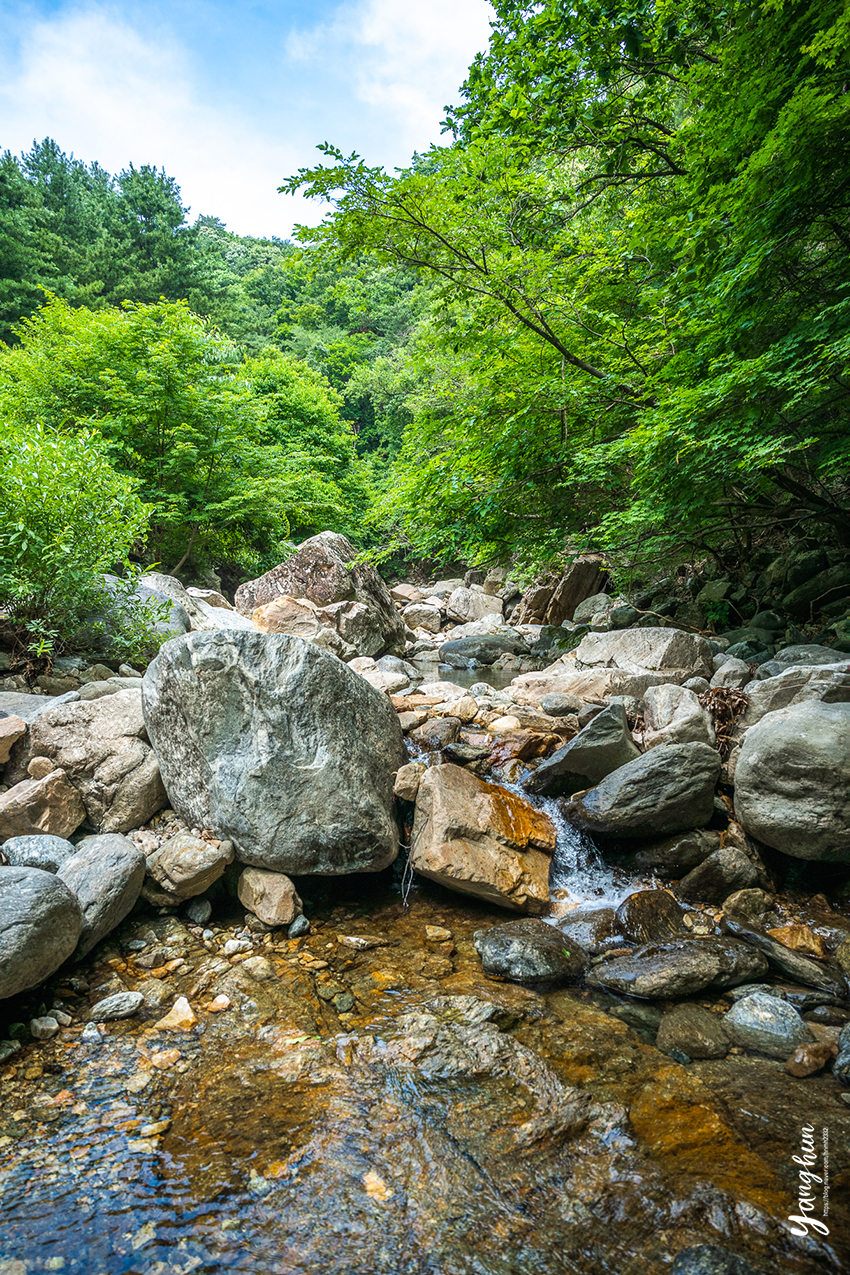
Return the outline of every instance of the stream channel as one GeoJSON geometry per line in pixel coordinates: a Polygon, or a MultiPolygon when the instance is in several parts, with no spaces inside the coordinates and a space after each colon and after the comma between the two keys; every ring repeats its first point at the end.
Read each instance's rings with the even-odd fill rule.
{"type": "MultiPolygon", "coordinates": [[[[0,1067],[0,1275],[60,1271],[68,1275],[177,1275],[241,1270],[258,1275],[632,1275],[669,1271],[680,1250],[710,1244],[739,1255],[765,1275],[847,1270],[848,1112],[829,1074],[796,1080],[776,1060],[747,1056],[681,1065],[653,1048],[660,1007],[579,987],[530,989],[485,976],[472,940],[475,930],[510,919],[510,914],[418,879],[403,898],[401,862],[373,876],[298,880],[313,930],[302,938],[246,931],[244,912],[222,888],[206,937],[183,918],[139,909],[85,961],[3,1008],[2,1036],[14,1020],[59,1006],[73,1020],[47,1043],[28,1043],[0,1067]],[[786,1223],[798,1188],[793,1156],[804,1121],[831,1132],[832,1230],[828,1239],[795,1238],[786,1223]],[[126,987],[144,991],[147,1003],[138,1016],[102,1026],[86,1023],[89,1005],[126,987]],[[183,1030],[154,1026],[180,995],[188,998],[198,1021],[183,1030]],[[237,935],[246,950],[226,958],[220,949],[237,935]],[[428,939],[425,926],[441,926],[451,937],[428,939]],[[207,1008],[218,995],[231,1003],[222,1013],[207,1008]]],[[[611,868],[546,804],[560,831],[552,879],[554,897],[615,902],[643,884],[611,868]]]]}

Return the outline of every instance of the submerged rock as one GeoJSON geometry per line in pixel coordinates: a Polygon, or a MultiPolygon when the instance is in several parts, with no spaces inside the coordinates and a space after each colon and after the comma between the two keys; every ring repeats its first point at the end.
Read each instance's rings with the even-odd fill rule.
{"type": "Polygon", "coordinates": [[[146,720],[172,806],[188,825],[214,829],[219,837],[233,840],[240,861],[279,872],[335,874],[379,870],[395,860],[399,843],[392,813],[393,775],[405,761],[401,728],[388,699],[342,663],[313,644],[288,636],[233,631],[191,634],[166,644],[148,669],[142,686],[146,720]]]}
{"type": "Polygon", "coordinates": [[[589,964],[589,957],[579,944],[567,938],[555,927],[540,920],[531,918],[510,922],[474,932],[474,941],[485,971],[518,982],[574,982],[589,964]]]}
{"type": "Polygon", "coordinates": [[[725,1058],[731,1043],[731,1037],[721,1017],[700,1006],[686,1004],[677,1007],[663,1016],[657,1032],[656,1047],[669,1055],[674,1049],[694,1059],[725,1058]]]}

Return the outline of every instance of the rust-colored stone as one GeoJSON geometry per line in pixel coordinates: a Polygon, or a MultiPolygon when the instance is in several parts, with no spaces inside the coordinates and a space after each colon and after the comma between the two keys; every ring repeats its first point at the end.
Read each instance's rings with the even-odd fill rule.
{"type": "Polygon", "coordinates": [[[767,932],[769,936],[791,950],[800,952],[824,959],[828,954],[828,950],[823,938],[815,933],[809,926],[802,924],[791,924],[771,929],[767,932]]]}

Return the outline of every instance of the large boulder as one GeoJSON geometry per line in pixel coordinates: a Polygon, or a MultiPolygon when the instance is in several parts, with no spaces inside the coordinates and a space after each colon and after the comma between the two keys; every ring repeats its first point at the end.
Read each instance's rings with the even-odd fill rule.
{"type": "Polygon", "coordinates": [[[570,794],[586,787],[588,783],[598,783],[613,771],[641,756],[629,732],[625,710],[621,703],[611,703],[562,748],[540,764],[523,783],[527,791],[548,796],[570,794]]]}
{"type": "Polygon", "coordinates": [[[595,667],[659,671],[670,670],[679,671],[686,670],[688,675],[710,678],[714,672],[712,651],[707,640],[697,635],[671,628],[648,628],[641,628],[588,633],[576,649],[576,662],[579,667],[595,667]]]}
{"type": "Polygon", "coordinates": [[[383,869],[395,859],[399,842],[392,812],[393,773],[406,761],[400,725],[388,699],[348,667],[312,643],[288,636],[235,632],[193,634],[166,644],[146,672],[143,687],[145,717],[171,805],[190,826],[214,829],[219,837],[232,840],[241,862],[285,873],[339,874],[383,869]]]}
{"type": "Polygon", "coordinates": [[[521,636],[510,629],[506,630],[489,634],[473,635],[447,641],[440,646],[439,651],[440,662],[456,668],[472,668],[483,665],[491,665],[504,654],[527,655],[530,647],[521,636]]]}
{"type": "Polygon", "coordinates": [[[13,866],[38,868],[55,874],[66,860],[72,857],[76,852],[76,847],[70,841],[57,836],[46,834],[36,834],[15,837],[3,843],[2,852],[8,863],[13,866]]]}
{"type": "MultiPolygon", "coordinates": [[[[543,670],[521,674],[512,680],[510,688],[513,698],[519,703],[537,707],[551,694],[563,694],[594,701],[619,696],[642,698],[649,687],[669,683],[675,675],[671,670],[658,671],[599,667],[578,669],[575,660],[568,656],[543,670]]],[[[691,676],[688,670],[679,670],[678,676],[681,681],[691,676]]]]}
{"type": "Polygon", "coordinates": [[[812,1042],[814,1038],[809,1028],[797,1010],[786,1001],[761,992],[755,992],[735,1002],[724,1018],[724,1025],[737,1045],[785,1060],[798,1045],[812,1042]]]}
{"type": "MultiPolygon", "coordinates": [[[[372,615],[372,625],[380,635],[381,644],[373,649],[357,646],[357,653],[374,656],[384,651],[401,654],[405,645],[405,626],[382,579],[370,565],[355,562],[357,551],[345,537],[331,532],[324,532],[304,542],[293,556],[261,577],[241,585],[235,595],[236,608],[242,615],[250,618],[256,609],[283,595],[298,599],[307,599],[322,609],[341,603],[360,603],[372,615]]],[[[339,623],[336,630],[347,641],[351,640],[339,623]]],[[[348,632],[353,631],[359,622],[351,618],[348,632]]],[[[360,629],[366,627],[359,621],[360,629]]]]}
{"type": "Polygon", "coordinates": [[[78,958],[84,956],[126,917],[139,897],[145,874],[145,857],[141,850],[126,837],[116,834],[103,834],[85,838],[76,846],[76,854],[61,865],[57,875],[74,894],[82,910],[84,923],[77,951],[78,958]]]}
{"type": "Polygon", "coordinates": [[[767,960],[763,955],[746,944],[735,939],[708,936],[704,938],[684,938],[645,945],[624,956],[615,956],[595,968],[595,978],[605,989],[647,999],[673,999],[698,993],[708,988],[725,989],[755,979],[768,971],[767,960]]]}
{"type": "Polygon", "coordinates": [[[502,616],[502,603],[500,599],[483,593],[483,591],[474,590],[462,586],[452,592],[446,602],[446,611],[448,618],[462,624],[478,621],[488,616],[502,616]]]}
{"type": "Polygon", "coordinates": [[[224,599],[225,606],[213,605],[202,596],[202,591],[219,598],[213,591],[187,590],[177,578],[162,573],[150,571],[139,578],[138,587],[149,590],[151,596],[169,601],[181,609],[187,615],[190,631],[216,631],[221,629],[240,628],[253,629],[252,621],[234,611],[224,599]]]}
{"type": "Polygon", "coordinates": [[[735,815],[747,832],[759,841],[796,858],[846,862],[850,860],[850,704],[811,700],[769,714],[747,731],[735,771],[735,815]]]}
{"type": "Polygon", "coordinates": [[[79,903],[69,888],[54,874],[35,868],[0,866],[0,999],[12,996],[34,986],[61,966],[73,952],[83,928],[83,919],[79,903]]]}
{"type": "MultiPolygon", "coordinates": [[[[167,802],[156,758],[148,740],[139,691],[127,689],[95,700],[66,703],[40,716],[31,724],[27,737],[13,750],[12,779],[23,778],[31,761],[39,757],[48,758],[64,771],[81,798],[90,824],[99,832],[126,832],[148,821],[167,802]]],[[[66,835],[74,829],[44,828],[59,835],[66,835]]]]}
{"type": "Polygon", "coordinates": [[[741,739],[745,732],[767,715],[797,704],[815,700],[825,703],[850,703],[850,660],[839,660],[830,666],[791,666],[765,680],[753,680],[746,685],[747,707],[736,727],[736,738],[741,739]]]}
{"type": "Polygon", "coordinates": [[[0,844],[11,838],[31,836],[42,833],[61,838],[67,838],[85,819],[86,811],[79,793],[62,769],[54,768],[40,778],[23,778],[0,795],[0,844]]]}
{"type": "Polygon", "coordinates": [[[577,559],[568,566],[560,578],[553,578],[544,584],[534,584],[525,591],[511,618],[513,624],[538,624],[561,625],[566,620],[572,620],[577,606],[587,598],[597,593],[605,578],[605,569],[601,559],[588,557],[577,559]]]}
{"type": "Polygon", "coordinates": [[[659,837],[704,826],[709,820],[713,811],[715,787],[720,773],[720,757],[716,751],[704,743],[686,743],[654,749],[614,771],[594,787],[573,797],[566,809],[567,820],[588,832],[630,839],[659,837]]]}
{"type": "Polygon", "coordinates": [[[410,860],[413,869],[451,889],[470,894],[515,911],[540,912],[548,900],[549,859],[555,847],[555,829],[547,816],[505,789],[482,780],[459,766],[443,765],[428,769],[421,778],[417,794],[410,860]]]}
{"type": "Polygon", "coordinates": [[[663,744],[700,742],[713,746],[715,742],[715,730],[709,713],[700,703],[694,691],[679,685],[669,684],[648,688],[644,696],[646,728],[642,739],[647,750],[663,744]]]}

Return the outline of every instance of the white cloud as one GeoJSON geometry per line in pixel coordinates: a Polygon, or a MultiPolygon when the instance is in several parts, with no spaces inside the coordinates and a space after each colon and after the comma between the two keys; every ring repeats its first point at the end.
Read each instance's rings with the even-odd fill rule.
{"type": "Polygon", "coordinates": [[[287,145],[259,135],[248,119],[239,119],[217,103],[204,101],[186,50],[165,31],[145,37],[108,8],[92,7],[22,27],[19,54],[13,65],[0,66],[0,115],[3,121],[2,145],[13,150],[28,148],[33,138],[52,137],[65,149],[88,161],[94,159],[111,171],[146,163],[162,167],[178,181],[193,214],[217,214],[239,233],[288,235],[294,220],[316,221],[317,208],[276,194],[276,185],[298,164],[299,156],[287,145]]]}

